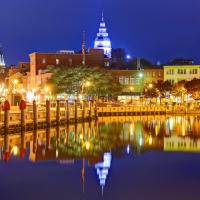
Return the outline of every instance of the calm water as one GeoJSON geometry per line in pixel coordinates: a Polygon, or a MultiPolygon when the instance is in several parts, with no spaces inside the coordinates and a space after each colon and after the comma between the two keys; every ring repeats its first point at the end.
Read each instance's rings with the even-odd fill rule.
{"type": "Polygon", "coordinates": [[[0,164],[0,200],[38,200],[42,199],[55,200],[79,200],[83,199],[88,200],[100,199],[119,200],[127,199],[146,200],[200,200],[200,117],[188,116],[164,117],[166,116],[149,116],[147,117],[123,117],[101,118],[96,122],[73,125],[69,126],[16,134],[0,136],[1,157],[0,164]]]}

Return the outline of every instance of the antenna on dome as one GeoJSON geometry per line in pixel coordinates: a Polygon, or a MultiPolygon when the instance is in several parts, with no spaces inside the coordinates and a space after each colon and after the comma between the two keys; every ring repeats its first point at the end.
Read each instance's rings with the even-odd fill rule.
{"type": "Polygon", "coordinates": [[[102,11],[102,23],[104,20],[104,11],[102,11]]]}

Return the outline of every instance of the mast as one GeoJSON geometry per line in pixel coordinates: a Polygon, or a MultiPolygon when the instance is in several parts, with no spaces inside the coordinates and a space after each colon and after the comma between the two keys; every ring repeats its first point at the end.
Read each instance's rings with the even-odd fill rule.
{"type": "Polygon", "coordinates": [[[85,42],[85,31],[83,31],[82,45],[82,65],[85,65],[86,61],[86,54],[85,45],[86,47],[85,42]]]}

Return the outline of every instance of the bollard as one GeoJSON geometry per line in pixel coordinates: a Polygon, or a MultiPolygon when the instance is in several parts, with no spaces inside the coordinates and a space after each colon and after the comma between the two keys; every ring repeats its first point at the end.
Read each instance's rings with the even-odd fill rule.
{"type": "Polygon", "coordinates": [[[3,107],[4,113],[4,130],[5,134],[8,134],[9,126],[9,115],[10,105],[9,101],[5,100],[3,107]]]}
{"type": "Polygon", "coordinates": [[[66,121],[68,124],[69,120],[69,103],[67,99],[66,101],[65,111],[66,115],[65,113],[66,117],[66,121]]]}
{"type": "Polygon", "coordinates": [[[60,123],[60,102],[61,101],[57,100],[56,114],[56,123],[58,127],[60,123]]]}
{"type": "Polygon", "coordinates": [[[74,103],[74,120],[76,124],[77,122],[77,100],[75,100],[74,103]]]}
{"type": "Polygon", "coordinates": [[[38,129],[37,128],[38,123],[37,120],[38,120],[37,117],[37,105],[35,99],[33,102],[33,118],[34,130],[38,129]]]}
{"type": "Polygon", "coordinates": [[[24,131],[25,129],[25,116],[26,102],[23,100],[22,99],[19,105],[19,107],[21,111],[21,130],[24,131]]]}
{"type": "Polygon", "coordinates": [[[51,123],[50,114],[50,101],[48,100],[46,100],[46,119],[47,127],[50,127],[51,123]]]}
{"type": "Polygon", "coordinates": [[[46,153],[49,149],[50,145],[50,127],[47,127],[46,130],[46,153]]]}

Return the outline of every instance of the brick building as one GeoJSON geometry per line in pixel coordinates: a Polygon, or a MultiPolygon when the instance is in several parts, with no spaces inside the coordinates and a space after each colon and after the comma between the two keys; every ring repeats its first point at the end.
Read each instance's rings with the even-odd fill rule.
{"type": "MultiPolygon", "coordinates": [[[[39,70],[43,70],[47,69],[48,66],[63,66],[61,65],[69,66],[73,66],[82,65],[83,58],[83,54],[81,53],[76,53],[73,51],[60,51],[56,53],[33,53],[29,55],[30,57],[30,71],[31,75],[37,75],[39,70]]],[[[88,53],[86,53],[85,58],[85,64],[92,67],[103,67],[104,65],[104,55],[103,50],[95,49],[89,49],[88,53]]]]}

